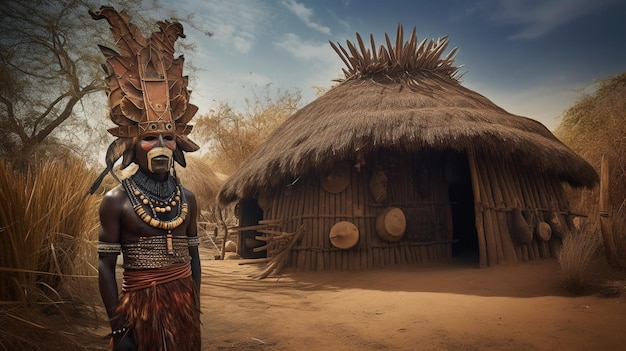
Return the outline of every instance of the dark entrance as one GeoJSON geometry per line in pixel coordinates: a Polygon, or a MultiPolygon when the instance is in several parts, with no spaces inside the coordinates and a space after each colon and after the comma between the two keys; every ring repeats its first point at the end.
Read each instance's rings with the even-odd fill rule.
{"type": "Polygon", "coordinates": [[[451,152],[450,162],[454,162],[456,176],[453,182],[450,183],[449,192],[449,198],[452,204],[453,234],[453,238],[452,253],[453,257],[477,263],[479,259],[479,250],[475,219],[473,191],[467,153],[463,152],[451,152]]]}
{"type": "MultiPolygon", "coordinates": [[[[255,237],[261,234],[254,230],[239,231],[238,237],[237,254],[243,258],[262,258],[266,257],[267,253],[266,251],[254,252],[254,248],[262,246],[266,243],[255,239],[255,237]]],[[[256,199],[244,198],[238,204],[239,225],[243,227],[257,225],[263,218],[263,211],[259,206],[256,199]]]]}

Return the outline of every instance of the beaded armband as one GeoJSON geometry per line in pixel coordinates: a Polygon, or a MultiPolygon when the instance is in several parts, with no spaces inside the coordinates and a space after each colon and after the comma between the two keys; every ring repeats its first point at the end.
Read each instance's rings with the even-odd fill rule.
{"type": "Polygon", "coordinates": [[[195,237],[188,237],[188,246],[190,247],[195,246],[199,246],[200,241],[198,236],[193,236],[195,237]]]}
{"type": "Polygon", "coordinates": [[[112,243],[108,242],[98,241],[97,246],[97,252],[100,254],[112,254],[119,255],[121,252],[121,244],[117,243],[112,243]]]}

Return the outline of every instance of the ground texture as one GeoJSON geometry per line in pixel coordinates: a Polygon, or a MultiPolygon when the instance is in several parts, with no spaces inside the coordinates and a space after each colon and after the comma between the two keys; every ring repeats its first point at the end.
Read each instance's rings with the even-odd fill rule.
{"type": "MultiPolygon", "coordinates": [[[[361,272],[304,272],[286,269],[281,276],[257,280],[251,277],[263,270],[263,264],[241,264],[242,260],[214,260],[211,252],[205,252],[203,258],[203,272],[201,296],[204,351],[221,350],[295,350],[367,351],[372,350],[513,350],[626,350],[626,296],[618,294],[607,296],[594,292],[579,296],[567,293],[561,286],[560,267],[554,259],[477,269],[471,262],[461,260],[431,265],[397,266],[361,272]]],[[[108,342],[101,337],[108,332],[103,315],[95,327],[84,319],[93,320],[93,311],[62,323],[84,325],[84,329],[73,328],[83,346],[91,350],[104,350],[108,342]]],[[[49,350],[57,349],[49,342],[49,350]]]]}
{"type": "Polygon", "coordinates": [[[262,266],[239,264],[240,260],[205,261],[202,297],[204,332],[204,350],[487,350],[626,350],[626,298],[589,294],[582,296],[567,294],[562,287],[559,266],[555,259],[480,269],[465,261],[425,266],[401,266],[362,272],[309,272],[287,271],[280,277],[254,281],[250,276],[258,273],[262,266]]]}

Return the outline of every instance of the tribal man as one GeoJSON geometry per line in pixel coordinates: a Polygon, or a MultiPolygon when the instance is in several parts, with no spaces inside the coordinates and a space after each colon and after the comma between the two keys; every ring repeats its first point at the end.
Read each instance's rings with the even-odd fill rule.
{"type": "Polygon", "coordinates": [[[188,124],[198,108],[188,103],[187,77],[182,76],[183,57],[173,58],[174,44],[178,37],[184,37],[180,23],[157,22],[161,32],[154,32],[147,40],[125,14],[116,12],[112,7],[102,7],[98,12],[89,12],[94,19],[107,19],[120,52],[106,47],[100,47],[108,62],[104,65],[110,111],[109,117],[118,126],[108,131],[118,138],[109,146],[106,157],[107,168],[93,185],[91,191],[99,185],[103,177],[109,172],[117,179],[111,170],[115,162],[122,157],[121,167],[125,168],[134,162],[139,170],[105,195],[100,206],[101,227],[98,244],[100,293],[110,320],[111,350],[201,350],[199,291],[201,271],[198,251],[197,222],[197,206],[194,194],[180,185],[174,169],[174,161],[185,167],[184,152],[196,151],[199,147],[187,137],[192,128],[188,124]],[[123,256],[123,284],[119,293],[116,277],[116,261],[120,251],[123,256]]]}

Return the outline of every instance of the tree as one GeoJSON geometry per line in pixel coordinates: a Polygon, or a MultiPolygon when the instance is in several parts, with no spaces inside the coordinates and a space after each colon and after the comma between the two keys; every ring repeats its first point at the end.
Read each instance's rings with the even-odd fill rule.
{"type": "Polygon", "coordinates": [[[597,89],[592,94],[584,95],[569,109],[562,115],[562,120],[555,133],[562,141],[586,158],[600,172],[602,168],[604,182],[601,182],[601,189],[581,192],[581,205],[586,213],[590,215],[589,219],[593,222],[599,221],[607,260],[612,266],[624,267],[626,260],[625,252],[626,244],[626,102],[626,72],[622,74],[595,82],[597,89]],[[601,168],[601,160],[607,161],[601,168]],[[600,213],[599,217],[593,215],[600,213]]]}
{"type": "Polygon", "coordinates": [[[222,102],[216,110],[212,110],[196,119],[194,130],[194,138],[199,138],[208,145],[209,157],[213,166],[217,171],[227,174],[232,174],[244,161],[246,157],[268,138],[271,132],[297,110],[301,100],[301,95],[299,91],[277,91],[273,99],[270,86],[265,87],[264,95],[261,99],[256,94],[253,100],[246,99],[244,112],[235,111],[228,103],[222,102]]]}
{"type": "MultiPolygon", "coordinates": [[[[82,140],[82,147],[86,146],[85,140],[102,140],[102,143],[92,143],[93,149],[81,150],[88,154],[105,143],[104,133],[92,127],[104,122],[105,99],[100,96],[91,101],[86,100],[94,93],[104,91],[104,75],[100,66],[104,59],[96,44],[102,44],[115,48],[106,23],[94,21],[88,14],[87,9],[97,10],[101,4],[90,0],[40,0],[20,1],[0,0],[0,32],[4,34],[0,39],[0,77],[3,83],[0,87],[0,157],[14,160],[14,164],[27,163],[43,153],[50,152],[50,145],[82,140]]],[[[155,20],[151,19],[158,14],[159,5],[157,0],[149,1],[134,0],[113,2],[113,6],[126,11],[133,16],[133,22],[143,29],[155,30],[155,20]]],[[[189,22],[190,16],[183,20],[175,19],[182,22],[189,22]]],[[[194,49],[188,45],[186,49],[194,49]]]]}
{"type": "Polygon", "coordinates": [[[8,81],[0,90],[0,104],[1,150],[4,155],[30,155],[33,147],[40,144],[49,137],[54,130],[72,115],[74,107],[86,95],[104,88],[93,64],[84,64],[85,61],[94,62],[95,50],[81,50],[80,46],[85,40],[79,40],[81,34],[85,34],[80,27],[81,22],[72,17],[81,6],[76,2],[53,2],[34,1],[29,3],[23,2],[9,2],[0,7],[0,32],[8,34],[3,36],[0,45],[1,76],[8,81]]]}
{"type": "Polygon", "coordinates": [[[603,156],[608,159],[612,169],[610,174],[611,182],[612,199],[611,206],[622,211],[626,211],[626,101],[624,97],[626,93],[626,72],[619,75],[594,82],[597,88],[593,93],[582,95],[576,103],[565,112],[561,118],[561,122],[555,131],[556,135],[567,145],[580,154],[592,164],[596,170],[600,171],[600,161],[603,156]]]}

